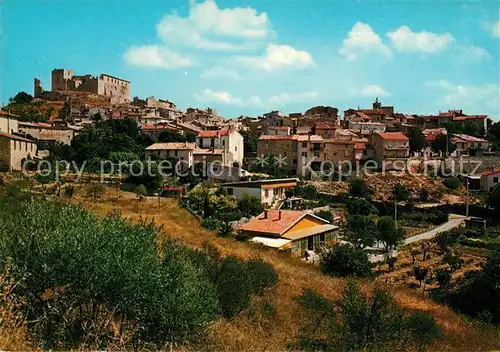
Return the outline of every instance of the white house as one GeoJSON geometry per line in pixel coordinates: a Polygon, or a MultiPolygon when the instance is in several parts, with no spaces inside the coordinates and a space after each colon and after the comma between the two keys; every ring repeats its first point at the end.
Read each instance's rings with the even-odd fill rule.
{"type": "Polygon", "coordinates": [[[226,183],[221,185],[221,189],[225,190],[228,195],[234,195],[238,200],[242,199],[245,194],[252,197],[256,197],[260,199],[262,204],[267,207],[271,206],[274,202],[285,198],[285,191],[293,188],[297,185],[298,179],[296,178],[291,178],[287,179],[276,179],[226,183]]]}
{"type": "Polygon", "coordinates": [[[349,122],[349,129],[352,130],[358,131],[362,133],[365,132],[373,133],[384,132],[386,131],[386,126],[384,123],[372,122],[350,121],[349,122]]]}
{"type": "Polygon", "coordinates": [[[0,132],[10,133],[9,134],[18,132],[18,120],[17,116],[13,115],[8,112],[0,110],[0,132]]]}
{"type": "Polygon", "coordinates": [[[165,159],[169,158],[176,159],[180,162],[183,170],[188,168],[192,166],[194,162],[194,151],[196,147],[195,143],[181,142],[176,142],[172,143],[156,143],[146,148],[145,152],[146,158],[151,158],[154,156],[161,159],[165,159]]]}
{"type": "Polygon", "coordinates": [[[0,132],[0,171],[22,171],[22,166],[23,162],[31,158],[32,159],[37,155],[37,146],[34,141],[10,134],[4,132],[0,132]]]}
{"type": "Polygon", "coordinates": [[[480,184],[482,190],[487,192],[491,192],[499,183],[500,179],[500,168],[496,168],[496,169],[489,170],[481,173],[481,177],[480,184]]]}
{"type": "Polygon", "coordinates": [[[227,161],[228,165],[237,162],[241,166],[243,162],[244,152],[244,143],[242,135],[237,130],[208,130],[206,131],[201,131],[196,138],[196,145],[202,149],[221,149],[227,152],[230,156],[227,161]]]}

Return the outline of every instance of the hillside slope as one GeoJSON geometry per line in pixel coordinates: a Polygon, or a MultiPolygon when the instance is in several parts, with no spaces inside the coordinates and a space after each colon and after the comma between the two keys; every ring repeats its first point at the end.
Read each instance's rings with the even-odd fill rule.
{"type": "MultiPolygon", "coordinates": [[[[167,237],[174,238],[196,248],[202,248],[207,241],[214,246],[224,255],[235,255],[245,259],[259,257],[272,264],[278,273],[280,278],[278,285],[263,297],[254,301],[249,309],[231,320],[219,319],[210,329],[210,340],[205,347],[209,350],[215,349],[228,351],[243,350],[284,350],[287,344],[296,340],[301,326],[301,310],[294,300],[303,290],[309,288],[328,298],[338,298],[345,285],[345,280],[326,276],[320,273],[317,267],[284,257],[273,251],[247,243],[238,242],[230,238],[220,238],[214,233],[208,232],[201,228],[198,221],[185,210],[178,207],[177,203],[172,200],[162,199],[160,205],[155,198],[139,201],[129,194],[122,193],[120,199],[92,202],[81,199],[84,206],[100,215],[104,215],[111,211],[121,211],[123,216],[135,220],[142,218],[153,219],[157,225],[162,227],[162,233],[167,237]]],[[[394,294],[399,305],[406,311],[423,310],[434,316],[443,332],[443,337],[428,350],[449,351],[490,351],[500,347],[496,336],[453,312],[450,308],[435,303],[408,289],[395,289],[394,294]]],[[[364,289],[370,289],[375,283],[366,280],[361,282],[364,289]]]]}

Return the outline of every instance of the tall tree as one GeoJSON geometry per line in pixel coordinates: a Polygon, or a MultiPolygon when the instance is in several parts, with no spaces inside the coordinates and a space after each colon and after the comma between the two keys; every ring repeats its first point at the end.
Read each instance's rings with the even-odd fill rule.
{"type": "Polygon", "coordinates": [[[405,233],[404,229],[396,227],[395,222],[391,217],[383,217],[378,220],[377,226],[377,240],[383,243],[384,247],[386,253],[396,248],[400,244],[402,243],[405,237],[405,233]]]}
{"type": "Polygon", "coordinates": [[[490,194],[488,200],[488,204],[494,208],[498,210],[500,210],[500,184],[498,184],[493,190],[490,194]]]}
{"type": "Polygon", "coordinates": [[[450,154],[454,152],[456,148],[456,145],[451,142],[451,136],[449,135],[441,134],[436,137],[436,139],[431,143],[431,147],[434,152],[438,153],[440,152],[444,154],[447,152],[450,154]]]}
{"type": "Polygon", "coordinates": [[[411,127],[406,136],[410,139],[409,140],[410,151],[415,152],[419,152],[423,149],[424,149],[427,144],[426,137],[424,136],[420,127],[411,127]]]}
{"type": "Polygon", "coordinates": [[[352,215],[347,218],[347,220],[344,231],[344,236],[347,241],[351,243],[358,248],[363,248],[368,246],[372,246],[376,239],[378,230],[375,223],[370,217],[358,215],[352,215]]]}

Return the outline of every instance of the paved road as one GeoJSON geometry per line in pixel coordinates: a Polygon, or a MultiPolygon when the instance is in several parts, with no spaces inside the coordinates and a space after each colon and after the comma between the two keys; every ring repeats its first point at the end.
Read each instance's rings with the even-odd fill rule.
{"type": "Polygon", "coordinates": [[[445,223],[434,229],[424,233],[414,236],[405,239],[404,244],[408,244],[416,242],[421,240],[425,240],[434,238],[439,233],[447,231],[460,226],[464,222],[467,217],[465,216],[454,214],[450,214],[448,222],[445,223]]]}
{"type": "MultiPolygon", "coordinates": [[[[424,240],[432,239],[438,234],[452,229],[460,226],[467,218],[466,216],[454,214],[450,214],[447,222],[434,229],[424,233],[414,236],[405,239],[404,244],[405,245],[424,240]]],[[[379,255],[370,255],[370,262],[376,262],[385,260],[386,256],[384,253],[379,255]]],[[[393,251],[390,256],[397,256],[397,251],[393,251]]]]}

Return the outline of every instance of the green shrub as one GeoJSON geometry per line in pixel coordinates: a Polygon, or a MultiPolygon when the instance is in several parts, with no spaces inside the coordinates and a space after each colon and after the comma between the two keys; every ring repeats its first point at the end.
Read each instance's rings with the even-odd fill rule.
{"type": "Polygon", "coordinates": [[[202,225],[205,229],[210,230],[217,230],[219,229],[221,225],[221,221],[218,219],[213,217],[209,217],[204,219],[202,225]]]}
{"type": "Polygon", "coordinates": [[[296,297],[296,301],[309,314],[303,318],[304,322],[301,329],[298,343],[290,344],[289,349],[308,351],[407,351],[409,343],[421,350],[439,336],[440,332],[436,325],[434,320],[423,313],[416,313],[406,319],[389,291],[379,287],[375,288],[372,294],[368,295],[362,292],[354,280],[350,280],[339,301],[333,301],[325,298],[310,290],[304,290],[301,296],[296,297]]]}
{"type": "Polygon", "coordinates": [[[248,196],[248,194],[244,194],[242,198],[238,202],[238,207],[239,211],[243,213],[245,217],[249,217],[254,216],[260,214],[263,210],[263,209],[260,198],[248,196]]]}
{"type": "Polygon", "coordinates": [[[295,186],[294,191],[295,196],[300,197],[307,199],[311,199],[315,200],[317,198],[319,194],[317,188],[311,185],[307,185],[299,184],[295,186]]]}
{"type": "Polygon", "coordinates": [[[234,231],[233,228],[232,224],[230,222],[222,221],[221,221],[218,230],[219,228],[219,236],[224,237],[228,237],[232,236],[234,231]]]}
{"type": "Polygon", "coordinates": [[[378,211],[368,200],[364,198],[355,197],[350,199],[347,203],[347,208],[349,215],[365,215],[365,216],[378,213],[378,211]]]}
{"type": "Polygon", "coordinates": [[[331,211],[326,210],[322,210],[317,212],[313,215],[315,215],[331,223],[333,222],[333,215],[331,211]]]}
{"type": "Polygon", "coordinates": [[[440,330],[437,325],[435,319],[424,312],[416,312],[411,315],[407,320],[405,326],[409,332],[418,347],[418,351],[424,351],[425,347],[440,336],[440,330]]]}
{"type": "Polygon", "coordinates": [[[278,276],[272,265],[266,263],[261,259],[255,259],[249,260],[246,264],[246,268],[250,289],[253,293],[260,294],[268,287],[276,285],[278,281],[278,276]]]}
{"type": "Polygon", "coordinates": [[[250,303],[251,295],[262,293],[264,289],[277,283],[278,277],[274,269],[270,265],[258,260],[252,260],[248,262],[241,261],[234,257],[230,256],[221,260],[217,265],[213,273],[221,310],[224,317],[228,318],[232,317],[248,307],[250,303]]]}
{"type": "Polygon", "coordinates": [[[320,264],[320,268],[323,273],[334,276],[368,276],[371,270],[371,266],[366,252],[360,248],[356,248],[349,244],[339,244],[324,251],[321,255],[320,264]]]}
{"type": "Polygon", "coordinates": [[[452,229],[452,230],[444,232],[442,232],[436,235],[435,240],[436,243],[442,252],[445,252],[448,248],[449,247],[454,245],[458,242],[460,237],[463,235],[464,231],[461,229],[452,229]]]}
{"type": "Polygon", "coordinates": [[[135,346],[154,344],[160,348],[167,342],[183,343],[195,340],[204,332],[204,327],[216,318],[218,304],[215,287],[206,276],[205,271],[193,265],[183,252],[184,248],[172,242],[165,243],[160,257],[157,250],[156,237],[157,231],[154,225],[146,223],[134,224],[113,214],[101,220],[78,206],[33,200],[26,202],[16,214],[12,212],[8,201],[0,202],[0,257],[1,269],[7,271],[9,280],[17,283],[11,292],[21,304],[20,308],[29,323],[28,330],[35,341],[43,341],[46,348],[69,349],[81,345],[102,349],[114,340],[113,326],[119,326],[122,334],[130,336],[135,346]]]}
{"type": "Polygon", "coordinates": [[[141,199],[145,197],[147,194],[147,190],[145,186],[143,185],[139,185],[139,186],[135,188],[134,192],[136,193],[137,197],[141,199]]]}
{"type": "Polygon", "coordinates": [[[427,202],[429,199],[430,193],[428,189],[423,188],[422,190],[421,188],[419,195],[419,199],[423,202],[427,202]]]}
{"type": "Polygon", "coordinates": [[[449,177],[443,180],[443,184],[449,189],[453,190],[458,189],[461,185],[461,184],[460,180],[456,177],[449,177]]]}
{"type": "Polygon", "coordinates": [[[363,179],[359,178],[353,178],[348,181],[349,187],[349,192],[352,196],[356,197],[360,197],[364,198],[371,199],[373,193],[373,189],[367,185],[365,181],[363,179]]]}

